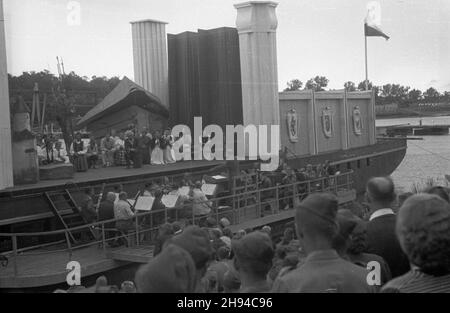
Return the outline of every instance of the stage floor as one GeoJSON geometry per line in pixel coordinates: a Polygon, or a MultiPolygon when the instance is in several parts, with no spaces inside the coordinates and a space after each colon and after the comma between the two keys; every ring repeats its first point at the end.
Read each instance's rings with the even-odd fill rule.
{"type": "Polygon", "coordinates": [[[224,165],[226,161],[212,161],[202,160],[200,161],[185,161],[164,165],[145,165],[141,168],[134,168],[128,169],[124,167],[116,167],[91,169],[86,172],[75,173],[73,179],[53,180],[44,180],[35,184],[23,185],[17,186],[0,191],[0,194],[9,194],[37,192],[44,190],[52,189],[64,186],[76,185],[80,187],[104,183],[118,183],[148,177],[157,177],[169,175],[181,175],[186,172],[206,170],[219,166],[224,165]]]}

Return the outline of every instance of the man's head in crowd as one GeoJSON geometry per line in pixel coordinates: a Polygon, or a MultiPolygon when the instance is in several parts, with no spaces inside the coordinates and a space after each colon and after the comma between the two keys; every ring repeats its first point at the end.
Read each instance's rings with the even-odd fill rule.
{"type": "Polygon", "coordinates": [[[155,257],[147,264],[140,268],[136,274],[135,279],[138,292],[143,293],[194,293],[198,281],[196,275],[196,269],[194,261],[189,253],[185,250],[177,245],[170,244],[165,246],[162,252],[155,257]]]}
{"type": "Polygon", "coordinates": [[[246,235],[240,239],[234,240],[232,242],[232,247],[234,254],[234,261],[235,267],[239,272],[241,276],[241,281],[247,280],[256,281],[265,281],[268,273],[272,266],[272,262],[274,255],[274,251],[270,237],[265,233],[258,231],[256,231],[246,235]]]}
{"type": "Polygon", "coordinates": [[[189,226],[183,230],[183,232],[179,234],[172,237],[165,245],[169,244],[173,244],[178,246],[182,248],[188,252],[191,256],[194,261],[197,273],[197,279],[199,282],[206,272],[208,265],[212,258],[213,254],[213,248],[208,235],[207,231],[202,229],[197,226],[189,226]]]}
{"type": "Polygon", "coordinates": [[[396,231],[402,248],[408,257],[411,263],[419,268],[423,272],[430,275],[437,276],[445,275],[450,273],[450,204],[436,195],[424,194],[419,194],[411,197],[405,201],[398,214],[397,220],[396,231]]]}
{"type": "Polygon", "coordinates": [[[370,206],[371,211],[373,212],[379,209],[386,208],[391,208],[393,203],[396,199],[395,187],[393,182],[390,177],[376,177],[369,180],[367,184],[366,190],[366,194],[367,200],[370,206]]]}
{"type": "Polygon", "coordinates": [[[296,218],[295,216],[298,239],[302,242],[303,248],[307,254],[317,250],[323,250],[332,249],[332,243],[338,231],[338,226],[336,220],[336,216],[338,208],[338,200],[335,195],[324,193],[311,194],[303,201],[299,205],[296,210],[296,218]]]}
{"type": "Polygon", "coordinates": [[[284,230],[282,241],[285,244],[287,244],[291,242],[294,238],[294,230],[291,228],[289,227],[284,230]]]}
{"type": "Polygon", "coordinates": [[[106,196],[106,200],[114,203],[116,199],[116,196],[114,192],[108,192],[106,196]]]}

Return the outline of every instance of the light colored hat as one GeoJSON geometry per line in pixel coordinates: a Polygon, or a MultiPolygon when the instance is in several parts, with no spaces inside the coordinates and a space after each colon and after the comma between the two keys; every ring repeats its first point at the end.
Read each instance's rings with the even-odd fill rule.
{"type": "Polygon", "coordinates": [[[130,137],[134,135],[132,131],[129,130],[125,132],[125,137],[130,137]]]}
{"type": "Polygon", "coordinates": [[[231,225],[230,221],[228,219],[224,217],[225,218],[221,218],[220,221],[220,225],[224,228],[225,228],[231,225]]]}
{"type": "Polygon", "coordinates": [[[226,236],[223,236],[219,238],[223,241],[227,248],[231,249],[231,240],[230,238],[226,236]]]}

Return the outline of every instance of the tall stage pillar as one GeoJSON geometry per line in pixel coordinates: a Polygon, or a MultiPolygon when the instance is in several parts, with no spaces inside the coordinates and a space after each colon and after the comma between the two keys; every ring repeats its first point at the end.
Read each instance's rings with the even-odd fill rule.
{"type": "Polygon", "coordinates": [[[168,58],[167,49],[166,22],[150,20],[132,22],[133,57],[134,63],[134,81],[150,92],[159,97],[163,104],[168,107],[169,103],[168,76],[168,58]]]}
{"type": "Polygon", "coordinates": [[[12,154],[11,133],[10,110],[8,84],[7,67],[6,46],[3,7],[3,0],[0,0],[0,190],[13,186],[13,169],[12,154]]]}
{"type": "Polygon", "coordinates": [[[275,11],[277,3],[269,1],[250,1],[244,3],[236,4],[237,14],[236,24],[239,36],[241,70],[243,111],[243,119],[244,125],[252,124],[257,125],[280,125],[278,86],[277,61],[276,32],[278,24],[275,11]]]}

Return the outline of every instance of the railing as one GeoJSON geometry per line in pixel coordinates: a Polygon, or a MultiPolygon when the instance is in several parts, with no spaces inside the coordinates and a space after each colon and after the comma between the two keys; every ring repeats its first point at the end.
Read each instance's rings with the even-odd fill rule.
{"type": "MultiPolygon", "coordinates": [[[[189,224],[201,224],[205,216],[195,216],[192,202],[188,201],[175,207],[135,214],[134,219],[134,229],[127,233],[121,232],[114,228],[107,227],[118,220],[113,219],[66,229],[45,232],[25,233],[0,233],[0,238],[9,238],[12,245],[12,250],[1,254],[8,256],[13,256],[14,275],[19,276],[18,259],[22,256],[29,256],[47,254],[52,254],[56,252],[67,252],[70,259],[74,250],[99,245],[106,252],[108,243],[122,238],[127,240],[128,244],[138,246],[145,243],[152,244],[162,224],[179,220],[184,220],[189,224]],[[53,244],[48,244],[31,247],[19,248],[18,243],[18,238],[27,237],[45,237],[47,236],[64,236],[63,240],[58,241],[59,245],[65,242],[66,247],[58,250],[40,251],[53,244]],[[85,230],[89,228],[94,229],[97,235],[94,241],[73,246],[68,232],[75,232],[85,230]]],[[[341,191],[352,189],[352,171],[332,176],[319,178],[312,180],[266,188],[240,192],[235,194],[218,197],[210,200],[197,203],[198,204],[206,204],[213,203],[211,213],[207,216],[214,217],[217,223],[224,217],[228,218],[232,225],[238,225],[243,222],[265,216],[278,214],[286,208],[291,209],[302,199],[309,194],[315,192],[328,192],[337,193],[341,191]]]]}

